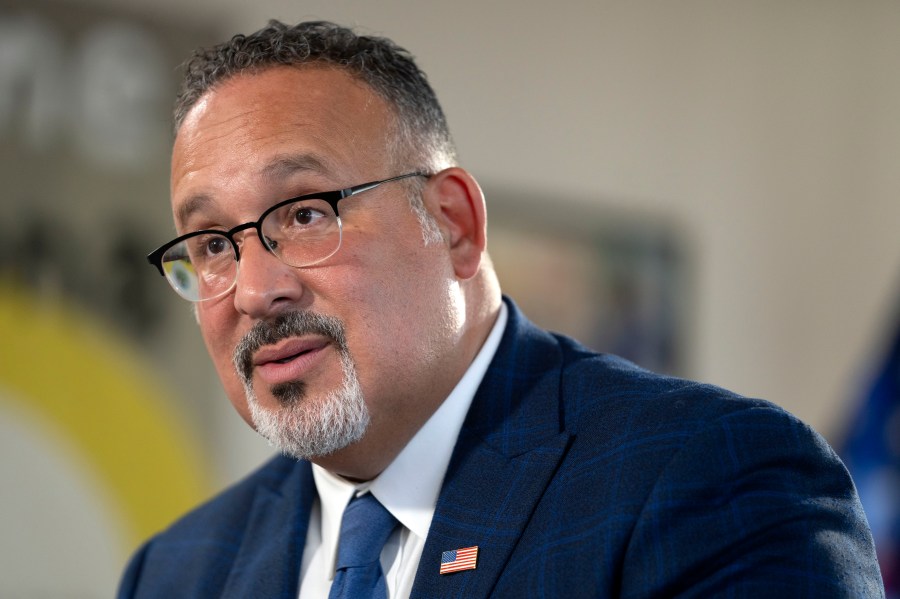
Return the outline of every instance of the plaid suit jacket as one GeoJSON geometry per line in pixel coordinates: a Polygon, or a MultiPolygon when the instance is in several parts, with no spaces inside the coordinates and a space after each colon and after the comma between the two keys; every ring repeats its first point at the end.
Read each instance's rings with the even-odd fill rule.
{"type": "MultiPolygon", "coordinates": [[[[651,374],[617,358],[594,353],[571,340],[533,327],[507,298],[510,316],[503,340],[470,408],[448,469],[412,591],[415,598],[548,597],[884,597],[870,533],[851,479],[833,451],[817,433],[773,404],[739,397],[714,387],[651,374]],[[479,545],[477,569],[439,575],[442,551],[479,545]]],[[[118,591],[121,598],[182,597],[295,598],[309,512],[316,494],[309,464],[280,456],[151,540],[134,556],[118,591]]]]}

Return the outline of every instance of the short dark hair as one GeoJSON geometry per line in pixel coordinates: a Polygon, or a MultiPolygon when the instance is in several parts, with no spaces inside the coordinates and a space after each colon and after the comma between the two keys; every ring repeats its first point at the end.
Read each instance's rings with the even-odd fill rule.
{"type": "Polygon", "coordinates": [[[395,139],[402,147],[391,146],[407,159],[417,159],[421,162],[414,167],[436,170],[455,164],[456,154],[443,111],[424,73],[419,69],[410,53],[387,38],[358,35],[348,28],[325,21],[304,22],[291,26],[272,19],[266,27],[249,35],[236,35],[226,42],[207,48],[198,49],[185,64],[184,75],[174,108],[174,124],[176,133],[190,109],[208,91],[234,75],[280,66],[322,65],[340,68],[366,84],[387,102],[395,116],[395,139]]]}

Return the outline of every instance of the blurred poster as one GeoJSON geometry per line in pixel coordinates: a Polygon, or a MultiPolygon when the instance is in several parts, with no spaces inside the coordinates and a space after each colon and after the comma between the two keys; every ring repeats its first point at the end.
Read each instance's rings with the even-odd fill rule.
{"type": "Polygon", "coordinates": [[[595,200],[581,203],[552,195],[544,199],[534,192],[516,193],[506,189],[485,187],[490,221],[489,250],[505,293],[514,298],[529,318],[544,327],[570,336],[597,351],[616,354],[653,371],[684,376],[690,374],[689,345],[685,329],[689,320],[689,261],[684,240],[676,226],[662,218],[631,214],[607,208],[595,200]]]}

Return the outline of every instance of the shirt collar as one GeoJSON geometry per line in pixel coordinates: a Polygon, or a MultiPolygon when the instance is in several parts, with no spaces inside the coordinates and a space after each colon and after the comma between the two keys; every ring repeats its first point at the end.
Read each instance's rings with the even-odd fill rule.
{"type": "Polygon", "coordinates": [[[439,493],[458,435],[475,394],[499,345],[508,317],[507,307],[502,302],[497,320],[479,352],[452,392],[391,463],[378,477],[367,483],[356,485],[314,464],[313,473],[320,500],[322,524],[322,543],[331,556],[336,554],[341,518],[345,507],[354,494],[370,491],[406,529],[424,540],[428,533],[439,493]]]}

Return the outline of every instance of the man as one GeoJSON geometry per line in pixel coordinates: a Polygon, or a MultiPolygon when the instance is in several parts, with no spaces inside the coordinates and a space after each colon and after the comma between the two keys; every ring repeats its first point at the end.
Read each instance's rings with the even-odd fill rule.
{"type": "Polygon", "coordinates": [[[273,21],[267,28],[194,55],[176,106],[171,191],[178,237],[149,256],[180,295],[194,302],[202,334],[231,402],[246,421],[285,453],[151,540],[132,560],[120,589],[120,597],[589,597],[756,596],[876,597],[884,595],[869,532],[851,481],[835,454],[815,432],[770,403],[744,399],[712,387],[654,375],[613,357],[597,355],[568,339],[536,329],[501,292],[486,251],[486,206],[477,182],[457,164],[443,114],[427,81],[406,52],[384,39],[359,36],[329,23],[306,23],[291,28],[273,21]]]}

